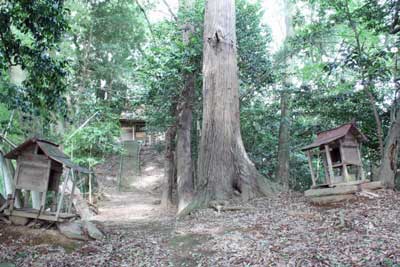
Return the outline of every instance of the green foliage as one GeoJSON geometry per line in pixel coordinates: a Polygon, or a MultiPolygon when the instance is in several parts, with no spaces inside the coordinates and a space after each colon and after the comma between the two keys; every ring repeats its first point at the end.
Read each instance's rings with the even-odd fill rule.
{"type": "Polygon", "coordinates": [[[258,97],[257,99],[252,99],[252,103],[241,107],[241,128],[243,141],[251,159],[252,159],[258,169],[264,175],[270,178],[272,178],[275,169],[279,126],[279,120],[278,113],[279,107],[275,101],[268,102],[264,101],[262,97],[258,97]]]}
{"type": "MultiPolygon", "coordinates": [[[[190,20],[193,26],[195,32],[191,37],[188,45],[184,44],[182,38],[182,27],[175,22],[165,21],[159,23],[153,26],[154,41],[144,55],[140,64],[138,81],[143,87],[141,91],[141,97],[132,103],[137,106],[145,104],[145,109],[148,120],[148,127],[156,131],[163,131],[174,122],[176,107],[183,86],[183,82],[182,78],[184,73],[199,73],[201,68],[202,42],[202,16],[203,8],[198,2],[196,8],[190,12],[184,13],[179,13],[178,20],[190,20]]],[[[197,74],[196,93],[196,100],[200,100],[200,93],[201,83],[200,78],[197,74]]],[[[201,103],[196,101],[195,105],[197,106],[201,103]]]]}
{"type": "Polygon", "coordinates": [[[236,22],[238,49],[238,61],[240,84],[240,90],[242,99],[247,98],[250,94],[254,94],[258,91],[265,89],[266,85],[272,82],[273,76],[271,58],[269,50],[269,45],[271,41],[271,36],[269,27],[262,23],[264,12],[261,5],[262,1],[257,1],[253,4],[245,0],[236,1],[237,18],[236,22]]]}
{"type": "Polygon", "coordinates": [[[81,165],[90,167],[102,162],[105,158],[107,156],[121,151],[121,146],[118,140],[120,133],[119,116],[113,115],[108,113],[108,110],[104,110],[84,127],[80,129],[71,129],[71,133],[67,137],[65,145],[65,152],[72,157],[75,162],[81,165]],[[75,134],[69,138],[71,134],[75,134]]]}
{"type": "Polygon", "coordinates": [[[119,137],[119,126],[111,123],[96,123],[92,126],[87,127],[82,130],[67,144],[66,151],[70,155],[72,155],[75,162],[83,166],[94,166],[99,163],[104,162],[105,156],[120,152],[120,147],[117,142],[117,138],[119,137]]]}
{"type": "Polygon", "coordinates": [[[10,1],[7,0],[0,3],[0,26],[1,30],[0,39],[0,73],[3,79],[8,79],[8,71],[11,66],[19,65],[27,72],[28,76],[21,86],[3,83],[3,87],[0,91],[0,101],[7,104],[10,108],[17,108],[27,111],[31,111],[32,106],[29,104],[33,104],[33,110],[41,110],[41,114],[45,116],[44,112],[41,109],[47,108],[60,110],[63,106],[63,100],[62,95],[65,91],[65,83],[67,62],[63,56],[59,54],[58,44],[64,32],[69,29],[66,21],[67,11],[64,7],[64,2],[60,0],[45,1],[43,0],[33,2],[16,0],[10,1]]]}

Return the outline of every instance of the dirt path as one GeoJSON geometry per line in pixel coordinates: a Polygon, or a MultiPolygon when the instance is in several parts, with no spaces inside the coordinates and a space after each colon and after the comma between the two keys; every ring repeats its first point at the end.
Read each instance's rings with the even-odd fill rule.
{"type": "Polygon", "coordinates": [[[163,175],[163,168],[162,155],[153,149],[148,147],[143,147],[140,154],[141,162],[141,172],[139,176],[135,178],[129,191],[119,191],[116,180],[118,175],[118,171],[116,167],[119,164],[114,164],[109,173],[102,180],[114,181],[103,186],[104,199],[98,203],[99,214],[93,219],[102,223],[106,226],[119,226],[134,223],[144,223],[156,220],[166,212],[160,208],[161,187],[163,175]],[[110,179],[106,177],[114,177],[110,179]]]}

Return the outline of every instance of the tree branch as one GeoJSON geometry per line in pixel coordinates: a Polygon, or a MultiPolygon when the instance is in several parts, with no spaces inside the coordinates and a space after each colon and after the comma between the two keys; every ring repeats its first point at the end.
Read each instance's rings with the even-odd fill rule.
{"type": "Polygon", "coordinates": [[[178,18],[177,17],[173,12],[169,5],[166,1],[167,0],[162,0],[162,1],[167,8],[169,12],[175,21],[178,21],[178,18]]]}
{"type": "Polygon", "coordinates": [[[138,6],[140,10],[143,14],[146,21],[148,25],[148,27],[152,36],[153,40],[154,38],[154,33],[152,28],[151,23],[147,15],[145,10],[141,4],[140,5],[139,0],[134,0],[135,2],[138,6]]]}

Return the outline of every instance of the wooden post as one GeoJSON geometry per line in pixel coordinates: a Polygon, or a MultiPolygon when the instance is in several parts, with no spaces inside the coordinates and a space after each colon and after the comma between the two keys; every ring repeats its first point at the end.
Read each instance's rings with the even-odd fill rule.
{"type": "Polygon", "coordinates": [[[92,176],[91,165],[89,165],[89,203],[92,204],[92,176]]]}
{"type": "Polygon", "coordinates": [[[347,168],[347,165],[345,161],[345,154],[343,148],[343,141],[341,138],[339,141],[340,155],[342,166],[342,174],[345,182],[349,182],[349,176],[347,168]]]}
{"type": "Polygon", "coordinates": [[[365,178],[365,174],[363,169],[363,165],[361,155],[361,151],[360,153],[361,147],[361,143],[357,148],[357,152],[359,157],[360,163],[360,165],[358,167],[361,177],[361,181],[362,179],[364,182],[365,178]]]}
{"type": "MultiPolygon", "coordinates": [[[[15,203],[16,191],[16,187],[18,175],[20,170],[20,166],[17,159],[17,164],[15,173],[14,174],[14,178],[12,184],[12,200],[9,207],[10,215],[11,215],[14,208],[15,203]]],[[[3,179],[4,177],[4,169],[2,169],[3,171],[3,179]]]]}
{"type": "Polygon", "coordinates": [[[123,163],[123,159],[124,155],[122,154],[125,152],[121,152],[120,161],[119,172],[118,187],[118,191],[121,191],[122,185],[122,179],[123,163]]]}
{"type": "Polygon", "coordinates": [[[320,168],[320,151],[318,148],[317,153],[317,160],[318,158],[317,163],[317,169],[316,176],[315,178],[317,182],[319,180],[320,168]]]}
{"type": "Polygon", "coordinates": [[[25,190],[24,193],[24,202],[22,208],[27,208],[29,206],[30,190],[25,190]]]}
{"type": "Polygon", "coordinates": [[[70,174],[71,170],[73,173],[73,170],[69,169],[66,177],[64,181],[64,183],[63,187],[59,201],[57,208],[56,217],[56,221],[58,221],[59,215],[61,209],[64,196],[67,184],[69,179],[70,174]]]}
{"type": "Polygon", "coordinates": [[[348,168],[347,170],[347,165],[345,164],[343,164],[342,169],[342,173],[344,177],[345,182],[349,182],[350,181],[349,177],[348,168]]]}
{"type": "Polygon", "coordinates": [[[327,162],[327,166],[329,175],[328,174],[329,180],[328,184],[331,185],[332,185],[332,181],[334,180],[334,174],[333,170],[331,157],[329,147],[329,145],[325,145],[325,150],[327,162]]]}
{"type": "Polygon", "coordinates": [[[48,160],[48,166],[47,179],[45,188],[47,189],[42,193],[41,199],[42,198],[40,207],[39,214],[43,211],[45,211],[46,198],[48,189],[49,182],[50,178],[51,168],[51,160],[48,160]]]}
{"type": "Polygon", "coordinates": [[[328,184],[329,184],[329,179],[328,164],[327,162],[325,150],[321,150],[322,153],[321,156],[323,163],[325,178],[325,183],[328,184]]]}
{"type": "Polygon", "coordinates": [[[52,197],[52,201],[51,210],[52,212],[56,211],[57,205],[57,191],[55,191],[52,197]]]}
{"type": "Polygon", "coordinates": [[[70,197],[70,199],[67,211],[69,213],[71,213],[73,201],[73,199],[75,191],[76,184],[76,180],[79,176],[78,174],[78,177],[75,177],[74,172],[73,170],[72,175],[72,187],[70,197]]]}
{"type": "Polygon", "coordinates": [[[312,158],[310,150],[307,151],[308,160],[310,171],[312,181],[312,185],[315,186],[316,186],[316,181],[313,169],[312,162],[312,158]]]}

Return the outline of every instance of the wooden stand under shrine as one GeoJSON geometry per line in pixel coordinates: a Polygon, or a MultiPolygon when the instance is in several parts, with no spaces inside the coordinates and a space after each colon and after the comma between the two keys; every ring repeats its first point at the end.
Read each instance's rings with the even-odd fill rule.
{"type": "Polygon", "coordinates": [[[315,141],[311,144],[301,149],[306,152],[311,175],[312,183],[311,189],[306,191],[305,195],[309,197],[317,197],[331,196],[326,199],[340,199],[340,197],[332,197],[332,195],[341,195],[342,191],[344,195],[365,189],[374,189],[382,187],[380,182],[371,183],[365,178],[365,174],[363,168],[361,153],[361,144],[368,139],[357,129],[353,123],[347,123],[336,128],[318,133],[315,141]],[[323,166],[323,171],[321,171],[319,162],[322,160],[323,166]],[[316,157],[317,163],[315,168],[313,162],[316,157]]]}

